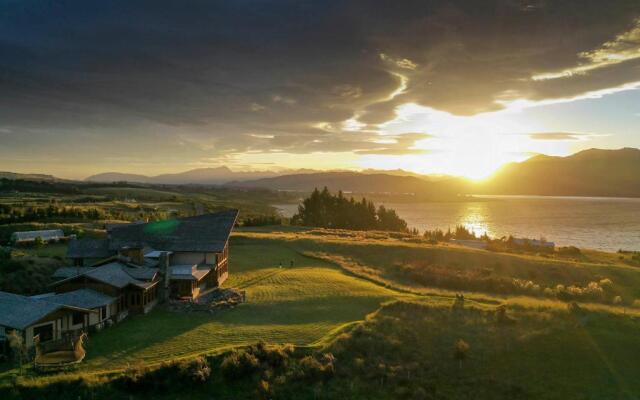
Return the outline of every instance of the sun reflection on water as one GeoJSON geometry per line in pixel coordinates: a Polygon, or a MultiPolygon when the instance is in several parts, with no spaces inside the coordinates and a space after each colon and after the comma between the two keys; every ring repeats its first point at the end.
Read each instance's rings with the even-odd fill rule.
{"type": "Polygon", "coordinates": [[[486,211],[482,204],[473,204],[464,208],[464,214],[460,217],[459,223],[472,232],[475,236],[480,237],[484,235],[492,236],[492,232],[488,226],[486,211]]]}

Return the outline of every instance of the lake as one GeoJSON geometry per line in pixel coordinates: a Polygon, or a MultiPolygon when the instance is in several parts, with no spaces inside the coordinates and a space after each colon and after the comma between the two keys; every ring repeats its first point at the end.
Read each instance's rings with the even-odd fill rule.
{"type": "MultiPolygon", "coordinates": [[[[617,198],[569,197],[526,196],[476,196],[474,200],[458,202],[398,203],[383,203],[388,207],[393,208],[409,225],[422,231],[438,228],[443,230],[454,229],[456,225],[461,224],[472,230],[478,235],[486,233],[493,238],[511,235],[518,237],[537,238],[543,237],[559,246],[573,245],[578,247],[614,251],[619,249],[630,250],[640,250],[640,199],[617,198]]],[[[289,204],[274,205],[279,209],[283,216],[290,217],[297,211],[297,206],[289,204]]]]}

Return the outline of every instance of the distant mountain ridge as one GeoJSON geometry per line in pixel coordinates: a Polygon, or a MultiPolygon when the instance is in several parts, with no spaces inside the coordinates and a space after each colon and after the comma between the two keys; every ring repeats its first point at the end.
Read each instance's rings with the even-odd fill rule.
{"type": "Polygon", "coordinates": [[[96,182],[120,182],[124,181],[134,183],[161,184],[204,184],[217,185],[236,180],[246,180],[277,176],[279,173],[268,171],[244,172],[246,171],[235,172],[227,167],[223,166],[214,168],[204,168],[194,169],[179,173],[170,173],[151,176],[113,172],[103,173],[91,176],[85,179],[85,181],[96,182]]]}
{"type": "MultiPolygon", "coordinates": [[[[195,184],[218,185],[234,182],[254,181],[261,179],[293,175],[302,175],[320,173],[316,170],[304,169],[277,171],[233,171],[229,168],[225,166],[222,167],[193,169],[185,172],[177,173],[164,174],[153,176],[113,172],[102,173],[87,177],[84,181],[95,182],[124,182],[154,184],[195,184]]],[[[395,176],[419,176],[421,175],[401,170],[383,171],[384,174],[395,176]]],[[[366,175],[381,173],[380,171],[370,169],[355,174],[366,175]]],[[[331,171],[331,173],[339,173],[347,171],[331,171]]]]}
{"type": "Polygon", "coordinates": [[[542,155],[535,156],[523,162],[507,164],[501,168],[488,180],[477,188],[484,194],[516,195],[590,196],[621,197],[640,197],[640,149],[632,148],[624,148],[616,150],[588,149],[566,157],[558,157],[542,155]]]}
{"type": "Polygon", "coordinates": [[[52,175],[42,174],[17,173],[4,171],[0,171],[0,179],[22,180],[41,181],[51,182],[58,181],[66,181],[66,180],[59,178],[52,175]]]}
{"type": "MultiPolygon", "coordinates": [[[[242,188],[266,188],[274,190],[307,191],[326,186],[333,191],[341,190],[345,192],[416,195],[416,199],[449,199],[453,196],[473,194],[572,196],[635,197],[640,197],[640,149],[632,148],[613,150],[589,149],[564,157],[538,155],[522,162],[506,164],[483,182],[472,182],[466,179],[446,176],[426,176],[399,170],[386,171],[368,170],[359,172],[349,171],[321,171],[307,170],[269,171],[233,171],[227,167],[207,168],[196,169],[179,173],[150,176],[112,172],[90,176],[84,181],[108,183],[125,181],[133,183],[178,185],[185,184],[223,185],[242,188]]],[[[37,181],[65,181],[50,175],[0,172],[0,178],[32,180],[37,181]]]]}
{"type": "Polygon", "coordinates": [[[376,173],[367,173],[343,171],[344,172],[324,172],[304,174],[295,174],[249,181],[228,183],[228,186],[250,188],[255,187],[268,188],[280,190],[307,192],[317,188],[327,187],[333,191],[341,190],[345,192],[389,194],[410,194],[422,199],[444,199],[449,198],[467,190],[469,182],[462,178],[441,178],[432,180],[425,176],[406,176],[392,175],[380,172],[376,173]]]}

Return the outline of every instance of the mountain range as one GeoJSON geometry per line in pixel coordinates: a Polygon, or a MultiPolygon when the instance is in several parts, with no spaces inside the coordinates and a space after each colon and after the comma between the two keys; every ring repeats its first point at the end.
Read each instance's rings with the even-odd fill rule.
{"type": "MultiPolygon", "coordinates": [[[[346,192],[390,194],[412,194],[418,199],[443,199],[458,195],[477,194],[528,195],[640,197],[640,149],[632,148],[613,150],[589,149],[564,157],[539,155],[522,162],[506,164],[498,170],[489,178],[481,182],[473,182],[464,178],[441,176],[425,176],[401,170],[386,171],[368,170],[359,172],[342,171],[289,170],[283,171],[233,171],[226,167],[196,169],[180,173],[150,176],[112,172],[90,176],[84,181],[93,182],[126,182],[149,184],[195,184],[218,185],[243,188],[267,188],[275,190],[308,191],[326,186],[333,191],[342,190],[346,192]]],[[[49,175],[0,172],[0,178],[51,181],[59,179],[49,175]]]]}
{"type": "Polygon", "coordinates": [[[434,198],[473,194],[520,195],[587,196],[626,197],[640,197],[640,149],[624,148],[617,150],[588,149],[566,157],[539,155],[522,162],[507,164],[498,170],[489,178],[480,182],[474,182],[463,178],[443,177],[430,180],[428,176],[418,177],[413,176],[395,177],[381,173],[364,176],[358,173],[318,173],[302,175],[289,175],[235,183],[234,185],[244,187],[263,187],[282,190],[310,191],[315,187],[326,186],[334,190],[365,192],[413,193],[420,198],[434,198]]]}
{"type": "Polygon", "coordinates": [[[507,164],[501,168],[489,179],[479,187],[479,192],[490,194],[531,195],[578,196],[593,196],[640,197],[640,150],[635,148],[625,148],[616,150],[588,149],[566,157],[556,157],[541,155],[535,156],[523,162],[507,164]]]}
{"type": "Polygon", "coordinates": [[[118,182],[145,183],[152,184],[200,184],[217,185],[236,180],[250,180],[278,176],[278,172],[268,171],[246,172],[245,171],[235,172],[225,166],[213,168],[200,168],[178,173],[163,174],[154,176],[150,176],[115,172],[110,172],[93,175],[85,179],[85,181],[94,182],[107,182],[105,183],[118,182]]]}
{"type": "MultiPolygon", "coordinates": [[[[253,181],[283,176],[296,175],[304,176],[308,174],[312,175],[320,172],[320,171],[309,169],[303,169],[276,171],[233,171],[229,168],[225,166],[213,168],[204,168],[194,169],[179,173],[165,174],[151,176],[113,172],[103,173],[87,177],[84,181],[109,183],[116,182],[122,182],[156,184],[186,184],[219,185],[231,182],[236,182],[253,181]]],[[[386,170],[382,172],[386,175],[395,176],[410,176],[421,177],[421,175],[399,169],[397,170],[386,170]]],[[[361,175],[380,174],[379,170],[368,169],[355,174],[361,175]]],[[[329,173],[335,173],[340,174],[349,172],[343,171],[332,171],[329,173]]]]}

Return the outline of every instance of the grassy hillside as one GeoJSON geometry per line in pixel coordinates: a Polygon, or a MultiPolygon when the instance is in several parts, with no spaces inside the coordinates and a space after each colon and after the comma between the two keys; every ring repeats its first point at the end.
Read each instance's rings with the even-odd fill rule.
{"type": "Polygon", "coordinates": [[[87,358],[79,369],[51,375],[39,375],[29,369],[22,377],[7,363],[0,370],[0,389],[23,397],[60,398],[55,393],[78,393],[81,397],[118,398],[153,396],[157,398],[318,398],[529,399],[569,399],[634,398],[640,391],[634,377],[640,370],[638,360],[640,310],[628,305],[613,304],[607,300],[572,303],[531,293],[518,295],[487,290],[466,290],[464,303],[454,301],[457,291],[435,280],[431,285],[411,281],[397,270],[408,264],[419,270],[434,264],[460,272],[491,267],[490,277],[533,277],[544,283],[580,284],[595,279],[611,279],[616,290],[631,299],[638,295],[640,269],[623,264],[615,255],[585,252],[580,260],[494,253],[445,245],[431,245],[404,235],[279,227],[278,232],[263,228],[243,229],[232,236],[230,278],[226,285],[246,290],[247,302],[236,308],[212,314],[171,312],[160,307],[145,316],[133,317],[112,328],[90,336],[87,358]],[[275,369],[264,363],[232,381],[224,377],[221,364],[230,350],[260,342],[297,345],[292,361],[275,369]],[[212,377],[199,387],[177,382],[168,387],[152,378],[153,386],[144,386],[146,374],[163,373],[166,361],[188,362],[198,355],[205,355],[212,368],[212,377]],[[310,353],[322,363],[327,352],[333,355],[331,376],[307,374],[304,359],[310,353]],[[453,358],[454,344],[461,338],[471,346],[462,363],[453,358]],[[134,375],[140,379],[123,389],[118,382],[134,375]],[[381,307],[389,301],[401,301],[381,307]]]}
{"type": "Polygon", "coordinates": [[[332,230],[302,230],[273,234],[254,230],[250,232],[237,233],[248,239],[263,240],[275,245],[281,241],[305,254],[327,260],[358,276],[380,282],[384,284],[409,288],[414,292],[423,292],[428,288],[438,288],[458,291],[481,292],[494,295],[526,295],[534,297],[545,297],[544,288],[556,289],[558,285],[585,288],[591,283],[608,279],[601,303],[608,303],[618,294],[626,304],[630,304],[640,297],[640,268],[629,264],[628,256],[594,251],[583,251],[578,257],[566,257],[558,254],[548,255],[510,254],[471,249],[450,244],[432,245],[419,238],[395,234],[356,232],[332,230]],[[539,285],[539,289],[510,290],[506,285],[525,284],[539,285]]]}

